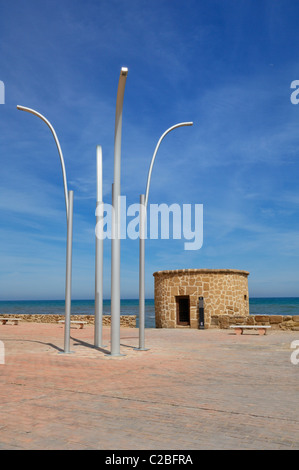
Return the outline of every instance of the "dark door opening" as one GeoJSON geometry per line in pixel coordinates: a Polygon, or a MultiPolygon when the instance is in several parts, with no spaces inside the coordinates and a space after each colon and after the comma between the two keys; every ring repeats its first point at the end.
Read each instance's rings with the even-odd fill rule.
{"type": "Polygon", "coordinates": [[[190,325],[190,307],[189,296],[178,296],[180,297],[176,297],[177,313],[177,324],[180,325],[186,326],[190,325]]]}

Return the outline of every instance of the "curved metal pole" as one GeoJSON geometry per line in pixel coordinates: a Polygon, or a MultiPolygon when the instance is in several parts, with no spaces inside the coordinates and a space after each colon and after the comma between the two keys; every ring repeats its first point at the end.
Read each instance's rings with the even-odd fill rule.
{"type": "Polygon", "coordinates": [[[189,126],[193,125],[193,122],[184,122],[175,125],[171,127],[164,132],[160,138],[158,142],[152,158],[149,170],[146,189],[146,194],[140,196],[140,220],[139,265],[139,348],[135,349],[143,351],[147,350],[145,347],[145,340],[144,336],[145,326],[145,237],[146,239],[145,229],[147,213],[147,207],[150,183],[152,171],[157,152],[162,141],[167,134],[178,127],[189,126]]]}
{"type": "Polygon", "coordinates": [[[65,196],[66,212],[68,218],[69,207],[68,196],[68,191],[66,173],[64,161],[62,152],[58,138],[54,129],[50,122],[41,114],[34,110],[26,107],[20,106],[18,104],[17,109],[20,110],[25,111],[30,113],[38,117],[46,123],[50,129],[55,140],[56,145],[58,150],[61,163],[62,171],[63,175],[64,191],[65,196]]]}
{"type": "Polygon", "coordinates": [[[58,150],[62,168],[66,208],[67,228],[67,241],[66,264],[66,274],[65,297],[65,324],[64,347],[64,353],[69,354],[70,352],[70,336],[71,302],[71,285],[72,263],[72,244],[73,222],[73,191],[68,192],[65,166],[60,144],[55,131],[51,124],[43,115],[32,109],[18,105],[16,109],[28,112],[38,117],[46,123],[50,129],[55,140],[56,144],[58,150]]]}
{"type": "Polygon", "coordinates": [[[114,150],[114,174],[113,193],[112,197],[113,201],[112,222],[112,234],[111,257],[111,356],[120,356],[120,215],[119,204],[121,191],[120,187],[121,181],[121,145],[122,123],[122,115],[124,95],[126,80],[128,72],[128,68],[122,68],[120,74],[117,96],[116,107],[115,127],[114,150]]]}
{"type": "Polygon", "coordinates": [[[149,189],[150,185],[151,175],[153,167],[157,152],[159,148],[162,141],[167,134],[173,130],[179,127],[188,126],[192,126],[194,122],[183,122],[175,125],[166,130],[162,135],[159,140],[156,146],[151,162],[148,174],[146,189],[145,198],[145,206],[147,209],[148,199],[149,189]]]}

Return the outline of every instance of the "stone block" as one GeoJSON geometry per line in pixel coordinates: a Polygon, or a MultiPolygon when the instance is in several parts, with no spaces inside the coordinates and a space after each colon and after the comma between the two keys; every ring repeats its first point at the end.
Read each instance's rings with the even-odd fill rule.
{"type": "Polygon", "coordinates": [[[292,322],[292,318],[291,320],[285,321],[284,322],[280,324],[280,326],[282,329],[286,329],[291,330],[294,326],[295,328],[295,325],[293,321],[292,322]]]}
{"type": "Polygon", "coordinates": [[[269,323],[269,316],[267,315],[255,315],[255,319],[256,323],[270,324],[269,323]]]}
{"type": "Polygon", "coordinates": [[[271,324],[271,329],[274,330],[279,330],[281,325],[281,323],[276,323],[278,324],[273,323],[275,324],[271,324]]]}
{"type": "Polygon", "coordinates": [[[218,327],[219,321],[219,316],[217,315],[212,315],[211,318],[211,325],[217,325],[218,327]]]}
{"type": "Polygon", "coordinates": [[[283,320],[283,316],[281,315],[269,315],[269,321],[271,325],[273,324],[277,324],[282,322],[283,320]]]}
{"type": "Polygon", "coordinates": [[[224,315],[219,317],[219,327],[223,329],[228,328],[230,324],[229,316],[228,315],[224,315]]]}
{"type": "Polygon", "coordinates": [[[231,320],[234,322],[238,322],[238,324],[246,324],[246,317],[239,315],[232,315],[231,320]]]}
{"type": "Polygon", "coordinates": [[[185,288],[186,294],[187,295],[196,295],[197,297],[197,288],[195,287],[189,287],[191,286],[185,288]]]}

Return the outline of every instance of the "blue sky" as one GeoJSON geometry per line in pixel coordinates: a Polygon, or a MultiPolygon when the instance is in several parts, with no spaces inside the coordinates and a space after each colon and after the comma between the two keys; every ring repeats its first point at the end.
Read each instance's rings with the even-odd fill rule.
{"type": "MultiPolygon", "coordinates": [[[[108,0],[26,0],[0,1],[0,79],[5,83],[5,104],[0,106],[0,261],[0,299],[64,299],[66,223],[61,167],[54,141],[46,125],[34,116],[15,110],[18,104],[36,109],[50,120],[58,135],[64,156],[69,187],[74,193],[73,298],[94,298],[95,203],[96,191],[96,145],[103,147],[104,199],[110,203],[113,174],[115,105],[120,67],[129,68],[124,101],[122,144],[122,194],[127,196],[128,203],[138,202],[140,194],[144,192],[149,164],[158,139],[167,128],[181,121],[193,121],[195,126],[176,130],[165,138],[159,150],[153,172],[149,203],[204,204],[204,245],[199,251],[184,251],[184,240],[147,240],[146,245],[146,297],[153,298],[153,272],[158,270],[185,268],[236,268],[250,271],[249,288],[251,296],[299,296],[299,106],[291,104],[291,81],[299,79],[298,35],[299,5],[296,0],[108,0]]],[[[138,298],[138,241],[124,240],[122,244],[122,298],[138,298]]],[[[104,242],[104,298],[110,298],[110,240],[104,242]]]]}

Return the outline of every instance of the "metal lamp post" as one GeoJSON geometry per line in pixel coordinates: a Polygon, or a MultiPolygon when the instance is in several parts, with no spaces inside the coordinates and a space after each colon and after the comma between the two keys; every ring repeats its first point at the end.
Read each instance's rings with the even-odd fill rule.
{"type": "Polygon", "coordinates": [[[42,115],[33,109],[21,106],[17,106],[17,110],[26,111],[38,117],[45,122],[50,129],[54,138],[58,151],[62,169],[64,189],[67,221],[67,238],[66,261],[66,273],[65,296],[65,324],[64,347],[64,353],[70,353],[70,329],[71,307],[71,287],[72,265],[72,245],[73,223],[73,191],[68,191],[65,167],[63,156],[58,138],[54,129],[50,122],[42,115]]]}
{"type": "Polygon", "coordinates": [[[116,107],[115,126],[114,149],[114,181],[112,193],[112,234],[111,257],[111,356],[120,356],[120,270],[120,213],[121,177],[121,144],[122,122],[122,115],[125,86],[128,72],[128,68],[122,68],[120,74],[117,96],[116,107]]]}
{"type": "Polygon", "coordinates": [[[165,136],[174,129],[185,126],[192,126],[194,122],[184,122],[174,125],[165,131],[160,138],[156,146],[151,162],[148,174],[145,196],[144,194],[140,195],[140,220],[139,261],[139,348],[135,348],[138,350],[147,350],[145,347],[145,339],[144,335],[145,325],[145,250],[146,226],[147,208],[149,192],[152,170],[157,153],[161,143],[165,136]]]}
{"type": "Polygon", "coordinates": [[[101,146],[97,146],[97,191],[96,214],[96,243],[95,266],[95,316],[94,339],[94,343],[95,347],[102,347],[102,328],[103,306],[103,238],[102,234],[103,230],[103,193],[102,189],[103,185],[102,168],[102,150],[101,146]],[[99,229],[101,233],[97,233],[99,229]]]}

